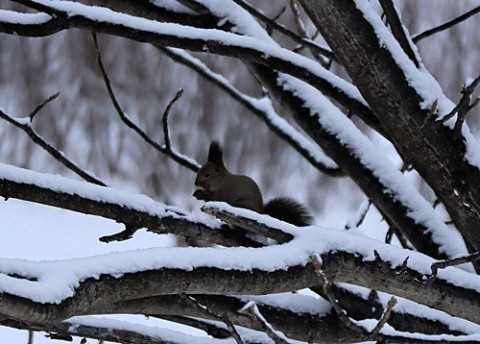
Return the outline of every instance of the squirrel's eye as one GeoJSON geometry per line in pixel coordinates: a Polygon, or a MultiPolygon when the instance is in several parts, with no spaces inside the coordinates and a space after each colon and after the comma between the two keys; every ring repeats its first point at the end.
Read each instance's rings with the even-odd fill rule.
{"type": "Polygon", "coordinates": [[[208,173],[205,173],[205,178],[209,178],[210,177],[210,173],[206,172],[208,173]]]}

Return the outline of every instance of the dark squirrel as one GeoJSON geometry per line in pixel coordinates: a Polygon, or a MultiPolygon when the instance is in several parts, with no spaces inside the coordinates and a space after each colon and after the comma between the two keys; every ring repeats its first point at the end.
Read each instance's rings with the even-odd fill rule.
{"type": "Polygon", "coordinates": [[[313,222],[313,218],[310,214],[307,208],[294,199],[289,197],[285,197],[275,198],[264,205],[261,192],[257,184],[248,176],[233,174],[226,169],[223,160],[223,152],[221,146],[217,141],[213,141],[210,146],[207,163],[199,170],[195,181],[195,185],[201,188],[195,191],[193,195],[196,199],[207,201],[222,201],[234,206],[248,209],[265,214],[297,226],[310,226],[313,222]]]}

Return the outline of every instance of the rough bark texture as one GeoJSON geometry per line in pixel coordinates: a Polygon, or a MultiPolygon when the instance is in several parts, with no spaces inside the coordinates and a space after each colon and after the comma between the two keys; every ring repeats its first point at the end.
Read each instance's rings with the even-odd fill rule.
{"type": "MultiPolygon", "coordinates": [[[[474,198],[480,194],[479,171],[464,159],[466,147],[464,141],[441,123],[426,119],[428,110],[420,107],[421,99],[389,52],[381,46],[370,24],[357,9],[353,0],[300,0],[304,7],[360,90],[368,105],[300,63],[277,56],[269,56],[256,49],[225,44],[219,41],[155,33],[63,12],[28,0],[13,1],[53,15],[51,20],[43,24],[14,24],[0,22],[0,31],[29,36],[40,36],[74,28],[110,34],[138,41],[224,55],[242,59],[261,83],[288,111],[309,136],[333,158],[395,226],[402,230],[417,250],[437,258],[446,258],[425,225],[416,223],[410,214],[414,211],[388,191],[378,175],[360,160],[354,148],[344,144],[338,134],[329,130],[306,105],[300,95],[285,88],[279,79],[280,73],[287,73],[307,82],[351,111],[356,113],[393,142],[407,162],[411,162],[435,191],[459,229],[474,249],[480,249],[480,239],[475,234],[480,221],[480,203],[474,198]]],[[[235,325],[263,331],[261,324],[238,312],[249,300],[248,296],[287,292],[308,288],[329,299],[326,291],[319,286],[318,272],[307,259],[303,264],[283,267],[273,271],[223,269],[212,266],[201,266],[186,270],[163,267],[154,270],[136,271],[114,276],[105,273],[87,277],[74,287],[74,295],[56,304],[36,302],[4,291],[0,292],[0,325],[52,332],[66,340],[70,335],[133,343],[174,343],[167,338],[159,339],[134,331],[117,330],[109,331],[101,327],[73,326],[62,320],[75,315],[128,313],[149,315],[174,319],[190,324],[196,321],[221,320],[224,315],[235,325]],[[191,295],[198,303],[186,302],[187,294],[191,295]]],[[[430,279],[410,265],[394,266],[377,254],[374,260],[358,252],[338,250],[326,252],[312,250],[321,257],[323,277],[329,281],[339,304],[351,318],[362,320],[381,317],[384,310],[375,291],[368,299],[341,287],[340,283],[350,283],[404,298],[476,323],[480,323],[480,295],[476,289],[455,285],[439,277],[430,279]]],[[[123,223],[128,227],[117,237],[124,239],[138,228],[145,227],[157,233],[171,233],[226,246],[250,245],[259,246],[256,242],[231,236],[226,228],[215,228],[189,220],[181,211],[159,216],[114,202],[103,202],[59,189],[50,189],[38,184],[0,178],[0,195],[104,217],[123,223]]],[[[433,341],[388,336],[349,326],[333,308],[328,311],[302,312],[257,301],[259,311],[268,323],[288,337],[306,342],[335,343],[355,342],[367,340],[420,343],[433,341]]],[[[218,28],[229,31],[234,25],[212,15],[207,8],[191,0],[181,2],[199,11],[197,15],[186,15],[159,8],[147,0],[102,0],[103,4],[121,11],[158,20],[176,22],[201,28],[218,28]]],[[[455,335],[464,334],[445,323],[422,315],[393,311],[388,323],[397,329],[425,334],[449,333],[455,335]]],[[[237,215],[211,205],[203,209],[230,224],[275,239],[282,244],[294,239],[293,235],[254,219],[237,215]]],[[[390,1],[382,1],[395,28],[394,33],[406,50],[410,43],[403,34],[390,1]]],[[[42,283],[33,276],[19,276],[0,271],[4,278],[27,279],[29,284],[42,283]]],[[[478,281],[472,276],[472,286],[478,281]]]]}
{"type": "Polygon", "coordinates": [[[441,252],[430,231],[425,226],[417,223],[410,215],[413,209],[398,200],[394,193],[384,192],[387,188],[373,170],[361,162],[355,151],[355,147],[349,147],[343,143],[339,134],[326,129],[318,119],[318,114],[312,114],[310,110],[304,106],[305,102],[299,95],[284,88],[278,81],[279,73],[266,67],[256,64],[249,64],[250,70],[293,117],[306,133],[311,136],[340,167],[350,176],[379,209],[386,214],[391,221],[402,230],[417,250],[442,260],[448,257],[441,252]]]}
{"type": "Polygon", "coordinates": [[[479,169],[465,160],[466,148],[463,136],[457,137],[452,130],[433,118],[428,119],[427,115],[430,110],[421,107],[422,100],[417,91],[409,83],[406,76],[389,51],[381,46],[372,26],[357,8],[353,0],[300,0],[303,6],[338,58],[346,68],[350,76],[401,153],[414,167],[435,192],[446,208],[456,226],[476,251],[480,250],[480,237],[477,232],[480,227],[480,176],[479,169]]]}

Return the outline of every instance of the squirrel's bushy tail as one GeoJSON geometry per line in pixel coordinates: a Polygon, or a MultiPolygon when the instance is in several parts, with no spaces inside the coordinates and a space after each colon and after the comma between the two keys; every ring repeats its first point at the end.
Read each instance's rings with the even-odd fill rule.
{"type": "Polygon", "coordinates": [[[296,200],[292,198],[288,197],[282,197],[278,198],[275,198],[271,200],[265,205],[264,209],[264,213],[280,220],[287,222],[296,226],[308,226],[312,224],[314,219],[307,208],[296,200]]]}

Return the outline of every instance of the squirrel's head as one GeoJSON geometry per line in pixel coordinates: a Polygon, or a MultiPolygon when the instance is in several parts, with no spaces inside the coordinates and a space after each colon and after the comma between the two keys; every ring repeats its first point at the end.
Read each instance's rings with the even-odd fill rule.
{"type": "Polygon", "coordinates": [[[223,153],[222,149],[220,145],[217,141],[212,141],[209,150],[207,163],[203,166],[201,168],[198,173],[195,181],[195,185],[210,191],[216,189],[221,183],[226,171],[223,161],[223,153]]]}

